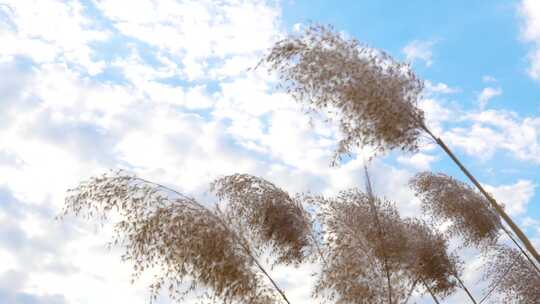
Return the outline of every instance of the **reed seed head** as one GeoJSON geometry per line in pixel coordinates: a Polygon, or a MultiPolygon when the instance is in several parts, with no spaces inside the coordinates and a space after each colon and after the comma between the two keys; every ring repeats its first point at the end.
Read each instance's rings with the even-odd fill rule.
{"type": "Polygon", "coordinates": [[[500,218],[483,196],[468,185],[442,173],[423,172],[418,174],[410,180],[410,185],[420,199],[422,204],[423,211],[430,215],[435,222],[441,223],[447,221],[451,221],[451,225],[448,231],[449,235],[461,237],[466,245],[473,245],[482,249],[486,249],[495,244],[500,234],[501,223],[500,218]]]}
{"type": "Polygon", "coordinates": [[[231,217],[241,220],[252,234],[260,247],[270,247],[276,255],[278,263],[291,264],[297,264],[303,261],[312,250],[311,223],[309,215],[303,208],[301,201],[290,197],[287,193],[270,182],[258,177],[246,174],[235,174],[220,178],[213,182],[211,187],[220,199],[227,200],[227,210],[231,213],[231,217]]]}
{"type": "Polygon", "coordinates": [[[298,35],[292,35],[276,43],[262,62],[267,63],[270,70],[279,72],[280,86],[288,92],[296,100],[307,106],[308,111],[326,110],[338,114],[338,120],[343,136],[338,145],[334,160],[339,160],[341,155],[350,153],[355,147],[367,145],[375,147],[377,151],[382,152],[396,148],[408,151],[416,151],[418,147],[418,139],[425,115],[417,106],[417,102],[423,89],[423,82],[417,78],[408,64],[400,63],[384,52],[360,44],[354,39],[346,39],[330,27],[318,25],[311,25],[298,35]]]}
{"type": "Polygon", "coordinates": [[[503,246],[499,246],[492,251],[488,263],[488,268],[485,277],[490,279],[489,289],[494,289],[503,299],[504,303],[518,303],[527,304],[540,303],[540,273],[532,267],[530,263],[518,250],[503,246]]]}
{"type": "Polygon", "coordinates": [[[119,215],[121,220],[115,224],[112,244],[122,246],[125,250],[123,260],[132,262],[134,266],[133,279],[137,278],[145,271],[156,268],[160,270],[150,288],[152,299],[156,299],[161,289],[168,289],[170,297],[180,304],[186,295],[200,287],[208,289],[223,303],[249,303],[268,304],[276,302],[275,296],[263,281],[237,233],[225,224],[217,213],[207,208],[192,198],[177,193],[173,195],[162,187],[122,172],[117,172],[90,179],[71,190],[66,200],[64,215],[70,213],[88,218],[107,219],[108,214],[114,211],[119,215]]]}

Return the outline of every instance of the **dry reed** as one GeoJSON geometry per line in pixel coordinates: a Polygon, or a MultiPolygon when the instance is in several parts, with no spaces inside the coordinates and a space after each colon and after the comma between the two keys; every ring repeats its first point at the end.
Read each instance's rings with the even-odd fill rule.
{"type": "Polygon", "coordinates": [[[532,304],[540,303],[540,277],[537,272],[518,250],[513,249],[503,246],[498,246],[492,253],[488,262],[488,270],[485,277],[491,279],[489,289],[499,294],[503,299],[503,303],[509,303],[532,304]]]}
{"type": "Polygon", "coordinates": [[[447,230],[449,235],[461,237],[466,245],[473,245],[482,249],[486,249],[490,246],[496,243],[500,234],[501,224],[500,218],[497,214],[491,207],[488,201],[479,193],[466,184],[442,173],[423,172],[418,174],[410,181],[410,185],[422,203],[422,209],[426,213],[437,223],[451,222],[451,227],[447,230]]]}
{"type": "Polygon", "coordinates": [[[132,262],[134,268],[133,279],[150,269],[159,269],[159,273],[150,287],[152,298],[156,298],[162,288],[166,288],[169,292],[170,297],[180,303],[187,294],[194,291],[199,287],[207,288],[224,303],[277,303],[274,293],[263,282],[264,278],[257,271],[252,257],[237,233],[225,224],[218,214],[207,208],[193,199],[123,172],[117,172],[90,179],[71,190],[66,200],[64,215],[71,213],[85,217],[106,220],[110,211],[116,211],[121,219],[114,227],[115,231],[112,244],[119,245],[125,249],[123,260],[132,262]]]}
{"type": "Polygon", "coordinates": [[[412,71],[409,65],[397,62],[387,53],[361,45],[355,39],[347,40],[331,28],[319,25],[310,25],[301,35],[292,35],[276,43],[269,53],[261,62],[268,64],[269,69],[277,71],[281,80],[280,85],[299,102],[307,106],[308,111],[328,110],[339,112],[339,125],[344,136],[340,141],[335,155],[337,160],[344,154],[349,154],[355,146],[371,145],[381,152],[397,148],[408,151],[417,151],[423,113],[416,105],[424,84],[412,71]]]}
{"type": "Polygon", "coordinates": [[[284,191],[268,181],[258,177],[246,174],[235,174],[217,179],[212,183],[211,188],[220,199],[227,201],[226,210],[228,210],[231,218],[242,221],[247,231],[251,232],[252,240],[257,241],[256,244],[263,248],[270,247],[277,259],[277,263],[292,264],[298,264],[304,261],[311,251],[313,243],[311,231],[311,221],[309,215],[304,209],[300,201],[293,198],[284,191]]]}
{"type": "Polygon", "coordinates": [[[320,297],[326,297],[338,303],[391,303],[402,303],[408,298],[410,286],[415,287],[420,280],[428,284],[434,295],[444,297],[454,292],[456,285],[453,277],[459,270],[457,257],[448,255],[446,240],[443,236],[430,230],[426,224],[418,221],[401,219],[393,203],[389,201],[370,196],[356,189],[341,192],[336,198],[327,199],[319,197],[311,199],[318,207],[318,216],[326,235],[324,246],[329,263],[323,269],[317,285],[315,294],[320,297]]]}

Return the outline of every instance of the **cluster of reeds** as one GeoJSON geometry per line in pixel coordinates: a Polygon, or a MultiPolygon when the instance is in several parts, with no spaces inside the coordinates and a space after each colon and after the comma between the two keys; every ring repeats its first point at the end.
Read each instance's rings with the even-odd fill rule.
{"type": "MultiPolygon", "coordinates": [[[[432,225],[450,224],[446,232],[447,237],[458,237],[463,241],[464,245],[479,249],[487,257],[488,262],[484,278],[489,282],[488,289],[484,292],[480,301],[476,301],[470,291],[465,289],[467,293],[474,303],[481,303],[497,295],[507,303],[536,303],[540,301],[538,289],[540,285],[540,270],[528,254],[502,224],[500,218],[483,196],[468,185],[442,173],[421,172],[410,180],[410,185],[422,203],[422,208],[425,213],[430,216],[432,225]],[[499,242],[500,236],[504,230],[519,250],[511,249],[507,244],[499,242]]],[[[464,284],[459,280],[459,276],[455,276],[459,283],[464,284]]]]}
{"type": "Polygon", "coordinates": [[[326,234],[325,250],[328,262],[323,269],[316,288],[316,295],[326,297],[338,303],[406,303],[412,291],[419,285],[430,289],[434,296],[444,297],[455,291],[456,285],[454,277],[460,271],[457,258],[448,254],[446,240],[443,236],[433,231],[423,222],[411,219],[402,219],[391,201],[373,197],[356,189],[340,192],[337,197],[324,199],[320,198],[314,200],[318,206],[320,222],[326,234]]]}
{"type": "Polygon", "coordinates": [[[344,137],[338,144],[336,156],[351,152],[357,146],[369,145],[382,152],[397,148],[407,151],[417,151],[420,135],[424,132],[449,155],[478,190],[442,173],[423,172],[415,176],[409,183],[422,202],[422,209],[434,223],[449,223],[449,229],[443,235],[421,220],[401,218],[392,202],[374,196],[368,181],[367,193],[354,189],[340,192],[336,197],[301,195],[292,196],[267,180],[246,174],[236,174],[219,178],[210,185],[221,203],[208,206],[167,187],[121,172],[93,178],[71,190],[66,202],[66,213],[105,220],[111,211],[120,215],[113,243],[125,248],[124,259],[134,263],[134,277],[151,268],[158,267],[161,271],[151,289],[154,296],[167,285],[171,296],[178,301],[198,287],[210,289],[209,298],[226,303],[290,303],[284,292],[257,259],[268,247],[279,264],[298,265],[311,256],[318,256],[322,265],[314,294],[336,303],[406,303],[415,290],[429,293],[435,302],[463,288],[473,303],[478,303],[461,280],[461,261],[448,251],[448,238],[457,236],[467,244],[493,255],[487,276],[491,281],[490,290],[481,302],[494,292],[519,303],[539,303],[540,273],[536,264],[540,259],[534,247],[496,201],[484,189],[442,141],[426,127],[422,110],[417,107],[423,85],[407,64],[399,63],[386,53],[361,45],[354,39],[348,40],[328,27],[312,25],[302,33],[277,42],[263,62],[279,73],[282,86],[297,100],[307,105],[309,110],[336,111],[344,137]],[[520,250],[515,250],[497,243],[503,231],[520,250]],[[317,213],[311,214],[304,208],[309,203],[317,213]]]}
{"type": "Polygon", "coordinates": [[[157,296],[162,288],[167,289],[172,299],[182,302],[185,295],[199,287],[208,288],[224,303],[275,303],[276,299],[271,289],[264,283],[264,279],[257,270],[256,261],[238,232],[226,224],[217,212],[206,207],[192,198],[183,195],[163,186],[152,183],[121,171],[93,178],[72,189],[67,197],[64,215],[71,213],[89,218],[106,219],[110,212],[115,212],[120,219],[114,226],[115,233],[111,244],[125,248],[123,259],[132,263],[134,268],[134,279],[147,270],[158,268],[159,272],[150,288],[153,298],[157,296]]]}
{"type": "Polygon", "coordinates": [[[418,221],[401,219],[393,203],[372,196],[355,189],[344,191],[334,198],[326,198],[304,195],[291,196],[273,184],[261,178],[245,174],[236,174],[219,178],[210,185],[220,200],[226,202],[222,208],[210,207],[167,187],[119,171],[90,179],[71,190],[66,200],[64,215],[71,213],[85,217],[106,220],[111,212],[116,213],[118,219],[112,244],[126,249],[122,259],[134,263],[134,279],[144,272],[157,267],[160,271],[151,287],[152,296],[157,296],[162,288],[168,289],[171,298],[179,301],[199,287],[210,289],[210,296],[226,303],[275,303],[279,294],[285,302],[289,300],[257,259],[263,248],[271,248],[277,263],[299,265],[317,247],[322,267],[315,294],[340,303],[382,303],[387,299],[392,303],[404,302],[417,285],[424,284],[436,295],[444,297],[456,289],[452,277],[458,270],[456,260],[447,254],[445,239],[418,221]],[[312,217],[304,208],[303,203],[309,203],[319,212],[312,217]],[[317,233],[313,231],[313,221],[324,230],[317,233]]]}
{"type": "Polygon", "coordinates": [[[479,247],[485,252],[492,251],[501,233],[505,234],[519,250],[524,260],[528,262],[531,269],[539,269],[540,255],[529,239],[505,211],[502,204],[496,201],[467,169],[441,138],[435,136],[426,124],[422,110],[417,107],[423,86],[422,81],[414,74],[409,65],[400,63],[384,52],[360,44],[354,39],[348,39],[330,27],[312,24],[299,34],[293,34],[276,43],[261,63],[265,63],[270,70],[278,73],[281,87],[286,89],[297,101],[309,105],[308,110],[321,111],[337,111],[337,116],[344,138],[339,141],[336,155],[351,153],[355,147],[371,146],[381,153],[397,148],[406,151],[416,151],[422,134],[428,137],[445,152],[475,187],[477,191],[466,184],[443,174],[421,173],[411,181],[411,185],[421,200],[424,211],[430,215],[435,222],[450,222],[449,236],[458,236],[468,245],[479,247]]]}
{"type": "Polygon", "coordinates": [[[159,272],[150,288],[154,299],[164,287],[168,289],[171,298],[179,302],[199,287],[210,290],[208,296],[224,303],[275,303],[281,300],[290,303],[284,292],[257,259],[269,247],[278,264],[299,265],[317,248],[321,268],[313,296],[337,303],[406,303],[415,290],[429,293],[437,302],[461,288],[467,291],[473,303],[477,303],[461,280],[461,261],[448,251],[448,237],[458,235],[468,244],[478,247],[484,244],[497,253],[489,269],[493,290],[508,297],[516,297],[523,303],[530,303],[539,293],[526,288],[527,284],[539,284],[540,274],[520,253],[503,246],[494,247],[499,233],[500,221],[482,202],[482,197],[468,186],[442,174],[420,173],[410,182],[423,202],[424,210],[437,221],[448,221],[452,223],[447,236],[432,229],[430,225],[418,219],[402,219],[393,202],[373,196],[369,185],[367,193],[354,189],[340,192],[335,198],[303,194],[293,197],[269,181],[248,174],[236,174],[219,178],[210,185],[224,205],[207,206],[170,188],[119,171],[90,179],[71,190],[67,198],[64,212],[105,221],[111,212],[118,215],[112,244],[126,249],[122,259],[134,264],[134,279],[150,269],[159,268],[159,272]],[[476,214],[472,216],[464,204],[477,205],[476,214]],[[311,205],[314,215],[306,211],[305,204],[311,205]]]}

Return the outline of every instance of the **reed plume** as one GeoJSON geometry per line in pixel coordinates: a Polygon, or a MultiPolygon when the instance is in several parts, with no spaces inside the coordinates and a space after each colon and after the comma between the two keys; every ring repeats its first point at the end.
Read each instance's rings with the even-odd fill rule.
{"type": "Polygon", "coordinates": [[[318,282],[315,294],[320,297],[327,297],[338,303],[405,303],[420,280],[431,289],[433,296],[444,297],[454,292],[457,287],[453,276],[459,272],[459,262],[456,257],[448,254],[446,240],[443,236],[431,230],[425,223],[415,220],[405,220],[401,218],[392,202],[374,197],[355,189],[341,192],[336,198],[316,198],[312,200],[318,205],[320,222],[326,234],[325,248],[328,259],[328,266],[324,267],[318,282]]]}
{"type": "Polygon", "coordinates": [[[485,249],[496,243],[500,235],[501,223],[500,218],[483,196],[466,184],[442,173],[422,172],[412,178],[409,183],[422,204],[422,210],[432,218],[436,223],[441,224],[447,221],[452,222],[447,232],[451,236],[457,236],[461,238],[466,245],[471,245],[485,249]]]}
{"type": "Polygon", "coordinates": [[[447,240],[442,234],[432,230],[428,224],[418,219],[409,219],[405,221],[405,232],[407,240],[408,248],[406,253],[407,269],[411,278],[421,279],[424,283],[429,285],[432,292],[440,297],[445,297],[456,291],[457,284],[456,279],[460,274],[461,270],[460,266],[461,264],[457,256],[448,253],[448,247],[447,240]]]}
{"type": "Polygon", "coordinates": [[[405,285],[402,279],[398,279],[399,256],[407,245],[399,232],[399,221],[395,221],[396,214],[389,202],[377,200],[375,203],[381,223],[387,233],[381,238],[368,195],[356,189],[340,192],[336,198],[312,200],[318,204],[320,222],[326,234],[325,247],[328,264],[322,271],[315,290],[315,294],[320,297],[325,297],[332,300],[337,304],[352,303],[389,303],[388,293],[392,293],[395,300],[405,297],[405,285]],[[392,277],[392,284],[387,285],[387,271],[392,277]],[[386,256],[385,252],[392,253],[386,256]]]}
{"type": "Polygon", "coordinates": [[[207,288],[223,303],[276,303],[277,299],[272,290],[265,286],[262,275],[257,270],[254,258],[236,231],[227,226],[217,213],[191,198],[164,187],[133,176],[121,171],[92,178],[69,191],[63,215],[70,213],[88,218],[95,218],[106,220],[111,211],[115,210],[122,220],[115,224],[112,244],[121,245],[125,250],[123,260],[132,262],[134,266],[134,279],[147,270],[156,268],[160,270],[150,288],[153,300],[163,287],[169,291],[169,296],[180,304],[187,293],[195,291],[197,287],[207,288]]]}
{"type": "Polygon", "coordinates": [[[529,304],[540,303],[540,277],[537,270],[527,261],[519,251],[505,246],[498,246],[492,253],[488,262],[488,269],[485,277],[491,279],[489,287],[490,291],[484,298],[483,301],[488,299],[492,292],[499,294],[505,303],[510,303],[529,304]]]}
{"type": "Polygon", "coordinates": [[[328,110],[339,112],[339,126],[343,134],[335,155],[337,160],[344,154],[348,154],[356,146],[371,145],[381,152],[396,148],[400,148],[407,151],[416,151],[418,147],[418,136],[421,131],[419,122],[423,120],[423,113],[416,105],[418,97],[423,88],[423,82],[419,80],[408,65],[397,62],[387,53],[361,45],[355,39],[347,40],[337,33],[332,28],[318,25],[311,25],[300,35],[292,35],[276,43],[269,53],[262,61],[268,64],[269,68],[278,72],[281,80],[280,85],[299,102],[307,106],[308,111],[328,110]]]}
{"type": "Polygon", "coordinates": [[[227,202],[226,208],[233,219],[240,220],[259,247],[270,247],[277,259],[277,263],[290,264],[298,264],[304,261],[311,251],[315,241],[312,237],[310,216],[304,209],[301,202],[270,182],[261,178],[246,174],[236,174],[218,178],[212,183],[211,188],[219,198],[227,202]]]}

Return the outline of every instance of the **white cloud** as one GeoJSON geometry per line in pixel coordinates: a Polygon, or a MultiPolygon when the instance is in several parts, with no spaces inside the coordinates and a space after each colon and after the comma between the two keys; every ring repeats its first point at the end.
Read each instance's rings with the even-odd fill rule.
{"type": "MultiPolygon", "coordinates": [[[[424,112],[428,127],[433,131],[436,136],[441,136],[451,148],[458,150],[483,161],[490,161],[497,151],[508,152],[509,156],[525,162],[540,163],[540,116],[523,117],[513,112],[502,110],[494,110],[466,111],[451,103],[447,104],[444,100],[433,98],[425,98],[419,102],[419,106],[424,112]]],[[[425,146],[422,146],[422,152],[428,152],[435,148],[428,140],[425,146]]]]}
{"type": "Polygon", "coordinates": [[[521,15],[523,19],[523,25],[521,31],[521,36],[523,40],[532,44],[532,50],[528,53],[529,65],[528,74],[534,79],[538,80],[540,77],[540,2],[533,0],[522,0],[519,9],[521,15]]]}
{"type": "Polygon", "coordinates": [[[428,80],[426,80],[425,83],[425,90],[428,95],[439,94],[451,94],[456,93],[461,91],[457,88],[453,88],[444,83],[440,82],[439,82],[435,84],[428,80]]]}
{"type": "Polygon", "coordinates": [[[4,1],[0,9],[8,19],[12,27],[4,27],[0,32],[0,38],[3,42],[0,51],[0,58],[10,58],[14,56],[26,56],[39,63],[62,62],[67,62],[81,68],[92,76],[98,73],[104,68],[104,62],[93,60],[90,43],[107,39],[111,33],[103,31],[93,29],[94,24],[92,20],[84,15],[84,6],[77,1],[66,1],[62,2],[50,0],[10,0],[4,1]]]}
{"type": "Polygon", "coordinates": [[[397,161],[398,159],[398,162],[407,166],[409,166],[417,170],[429,170],[432,163],[439,159],[437,158],[439,157],[431,155],[419,152],[412,155],[398,156],[397,161]]]}
{"type": "Polygon", "coordinates": [[[482,77],[482,81],[486,83],[493,83],[497,82],[497,79],[494,77],[490,75],[485,75],[482,77]]]}
{"type": "Polygon", "coordinates": [[[435,41],[426,41],[414,40],[409,43],[403,48],[403,52],[406,56],[407,61],[413,62],[419,60],[423,61],[427,67],[431,66],[433,62],[433,54],[432,49],[435,44],[435,41]]]}
{"type": "Polygon", "coordinates": [[[53,294],[45,293],[37,294],[25,291],[24,289],[24,285],[29,279],[27,274],[11,270],[0,275],[0,300],[4,303],[30,303],[53,304],[67,304],[66,298],[60,294],[53,294]]]}
{"type": "Polygon", "coordinates": [[[452,107],[447,107],[442,100],[437,99],[433,98],[425,98],[419,101],[419,107],[424,111],[425,119],[427,124],[435,133],[440,134],[443,130],[443,123],[450,121],[455,121],[459,116],[460,109],[456,109],[452,107]]]}
{"type": "Polygon", "coordinates": [[[482,112],[466,114],[463,119],[471,125],[467,127],[456,127],[445,131],[443,138],[447,139],[451,145],[461,149],[471,155],[486,160],[492,157],[496,150],[505,150],[512,153],[513,156],[524,161],[531,161],[535,163],[540,163],[540,121],[540,117],[529,117],[521,118],[514,113],[494,110],[487,110],[482,112]]]}
{"type": "Polygon", "coordinates": [[[160,1],[159,5],[152,0],[144,0],[136,1],[127,11],[124,4],[113,0],[98,0],[97,5],[123,34],[134,37],[160,49],[168,56],[182,56],[182,62],[184,66],[184,72],[190,79],[207,78],[208,60],[214,57],[222,58],[248,54],[266,49],[279,36],[278,25],[280,11],[264,1],[250,1],[222,2],[208,1],[176,1],[170,0],[160,1]]]}
{"type": "Polygon", "coordinates": [[[524,213],[527,209],[527,205],[531,199],[534,195],[536,186],[532,181],[528,180],[520,180],[513,184],[496,186],[485,185],[486,190],[492,194],[496,200],[504,205],[507,212],[511,215],[519,215],[524,213]]]}
{"type": "Polygon", "coordinates": [[[212,77],[217,79],[222,80],[228,77],[234,77],[239,76],[243,74],[256,65],[260,59],[255,56],[251,57],[247,56],[238,56],[238,55],[226,59],[221,66],[211,71],[212,77]]]}
{"type": "Polygon", "coordinates": [[[444,138],[454,147],[460,148],[468,154],[484,160],[490,159],[499,148],[502,142],[504,142],[504,136],[493,129],[479,124],[474,124],[469,128],[454,128],[444,134],[444,138]]]}
{"type": "Polygon", "coordinates": [[[502,89],[500,88],[486,87],[478,94],[478,100],[481,109],[485,108],[489,101],[495,97],[502,95],[502,89]]]}

